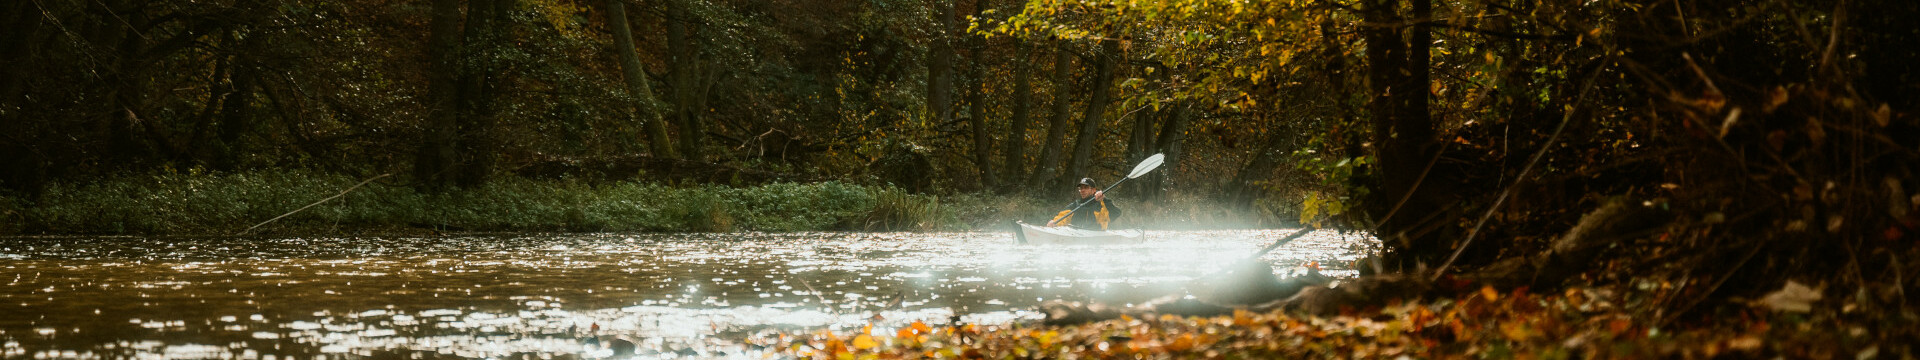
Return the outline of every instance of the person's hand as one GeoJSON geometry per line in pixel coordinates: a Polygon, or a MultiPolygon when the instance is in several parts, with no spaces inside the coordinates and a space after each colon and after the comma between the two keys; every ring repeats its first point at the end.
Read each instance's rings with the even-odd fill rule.
{"type": "Polygon", "coordinates": [[[1057,220],[1051,220],[1044,226],[1048,227],[1052,227],[1056,226],[1057,220]]]}
{"type": "Polygon", "coordinates": [[[1104,191],[1097,191],[1094,195],[1094,199],[1097,200],[1104,201],[1104,191]]]}

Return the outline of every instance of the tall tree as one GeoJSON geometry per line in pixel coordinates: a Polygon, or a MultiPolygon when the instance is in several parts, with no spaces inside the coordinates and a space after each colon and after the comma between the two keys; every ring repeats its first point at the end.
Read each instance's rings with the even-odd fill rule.
{"type": "Polygon", "coordinates": [[[517,0],[473,0],[469,5],[466,34],[471,56],[465,59],[468,64],[462,68],[460,92],[462,116],[458,129],[459,165],[454,180],[456,184],[468,187],[478,185],[488,180],[497,164],[499,146],[495,126],[499,119],[498,99],[501,91],[511,85],[506,83],[510,42],[513,8],[517,0]]]}
{"type": "MultiPolygon", "coordinates": [[[[1161,108],[1159,99],[1153,97],[1153,92],[1149,90],[1148,95],[1147,106],[1158,110],[1137,113],[1132,117],[1126,150],[1126,155],[1129,163],[1137,163],[1156,151],[1154,126],[1160,119],[1164,112],[1171,111],[1171,107],[1161,108]]],[[[1151,77],[1156,87],[1164,87],[1166,83],[1167,72],[1157,67],[1150,66],[1146,68],[1152,73],[1151,77]]],[[[1128,188],[1127,193],[1137,198],[1143,197],[1153,190],[1150,186],[1134,186],[1128,188]]]]}
{"type": "Polygon", "coordinates": [[[45,188],[48,178],[47,170],[50,166],[45,148],[35,145],[38,140],[49,138],[42,133],[44,119],[33,119],[22,114],[25,105],[17,102],[28,89],[27,77],[23,76],[34,56],[41,55],[41,44],[49,42],[40,39],[44,22],[37,20],[45,10],[33,2],[15,1],[0,5],[0,24],[8,36],[0,36],[0,141],[0,168],[0,189],[10,190],[14,193],[37,197],[45,188]]]}
{"type": "Polygon", "coordinates": [[[492,128],[498,115],[495,98],[505,79],[506,53],[513,0],[478,0],[468,3],[464,21],[461,15],[461,0],[435,0],[432,4],[432,16],[428,44],[429,69],[428,120],[427,133],[417,154],[414,170],[417,182],[428,189],[440,189],[449,185],[472,186],[484,182],[491,174],[498,153],[492,128]]]}
{"type": "MultiPolygon", "coordinates": [[[[1012,107],[1008,121],[1009,127],[1003,139],[1004,157],[1003,164],[1005,184],[1011,185],[1023,183],[1025,163],[1026,135],[1029,126],[1032,88],[1028,61],[1033,48],[1025,41],[1016,40],[1016,56],[1012,64],[1014,87],[1011,95],[1012,107]]],[[[1017,186],[1006,186],[1008,190],[1017,186]]]]}
{"type": "Polygon", "coordinates": [[[242,142],[244,133],[251,128],[254,93],[253,76],[252,61],[236,57],[228,72],[229,88],[223,100],[217,140],[214,144],[214,155],[211,164],[214,169],[224,171],[236,170],[240,162],[240,156],[247,152],[242,142]]]}
{"type": "Polygon", "coordinates": [[[113,161],[125,163],[137,163],[154,151],[146,139],[138,135],[136,127],[151,119],[146,110],[147,93],[145,89],[153,79],[146,74],[151,63],[146,53],[151,45],[145,35],[137,33],[139,28],[149,25],[148,3],[121,0],[97,3],[103,12],[120,14],[116,20],[125,22],[101,21],[93,43],[112,45],[111,70],[102,75],[103,86],[110,91],[104,111],[95,113],[106,132],[105,152],[113,161]]]}
{"type": "Polygon", "coordinates": [[[622,72],[622,76],[627,86],[625,90],[633,103],[633,108],[643,125],[648,142],[649,149],[655,157],[671,158],[675,156],[665,121],[662,115],[664,106],[656,99],[651,89],[650,82],[638,57],[627,12],[624,5],[627,0],[607,0],[609,28],[613,34],[622,72]]]}
{"type": "Polygon", "coordinates": [[[1154,148],[1165,156],[1164,170],[1149,173],[1146,187],[1149,192],[1143,197],[1147,200],[1163,200],[1169,187],[1173,186],[1172,175],[1176,173],[1185,157],[1184,145],[1185,133],[1189,122],[1188,117],[1189,106],[1183,100],[1175,100],[1163,105],[1162,122],[1159,133],[1154,139],[1154,148]]]}
{"type": "Polygon", "coordinates": [[[459,113],[458,89],[456,82],[458,75],[457,69],[461,64],[461,4],[461,0],[434,0],[431,4],[430,28],[427,47],[428,65],[427,122],[422,142],[418,150],[414,166],[414,176],[417,183],[432,190],[443,187],[448,183],[448,173],[456,164],[456,138],[459,113]]]}
{"type": "Polygon", "coordinates": [[[1101,49],[1093,54],[1095,63],[1094,76],[1089,85],[1090,95],[1076,141],[1069,169],[1069,179],[1076,179],[1088,176],[1092,161],[1092,149],[1100,139],[1099,128],[1106,123],[1105,114],[1116,69],[1116,59],[1120,56],[1118,40],[1106,39],[1099,41],[1101,49]]]}
{"type": "Polygon", "coordinates": [[[1400,0],[1369,0],[1361,11],[1369,26],[1363,27],[1362,35],[1366,42],[1367,78],[1372,97],[1369,108],[1376,152],[1378,189],[1367,202],[1368,213],[1381,218],[1391,211],[1396,215],[1377,225],[1381,237],[1396,246],[1389,246],[1385,258],[1405,270],[1423,266],[1437,266],[1436,258],[1443,256],[1447,248],[1434,233],[1419,231],[1424,225],[1419,221],[1439,210],[1428,192],[1433,187],[1415,188],[1434,142],[1435,132],[1427,107],[1429,94],[1428,63],[1431,36],[1424,25],[1409,25],[1408,19],[1428,19],[1431,0],[1408,0],[1412,13],[1411,17],[1400,15],[1400,0]]]}
{"type": "Polygon", "coordinates": [[[1261,137],[1265,138],[1250,156],[1248,161],[1228,184],[1221,195],[1222,202],[1237,209],[1245,211],[1254,210],[1255,201],[1265,190],[1259,181],[1269,178],[1281,163],[1285,150],[1296,147],[1291,141],[1295,137],[1279,132],[1273,132],[1261,137]]]}
{"type": "MultiPolygon", "coordinates": [[[[970,53],[968,76],[968,93],[969,123],[974,137],[974,159],[978,169],[982,188],[993,188],[997,179],[991,159],[992,142],[986,120],[987,108],[985,89],[986,43],[984,36],[972,35],[968,37],[970,53]]],[[[975,3],[974,12],[971,17],[977,20],[987,5],[987,0],[980,0],[975,3]]]]}
{"type": "Polygon", "coordinates": [[[950,0],[935,0],[933,4],[934,21],[928,46],[927,68],[928,68],[926,95],[928,118],[935,124],[946,124],[951,121],[953,114],[953,95],[954,81],[953,66],[955,57],[952,42],[953,27],[955,23],[955,4],[950,0]]]}
{"type": "Polygon", "coordinates": [[[704,115],[709,110],[707,106],[708,96],[720,68],[713,63],[702,34],[706,20],[694,11],[695,2],[684,0],[665,1],[668,10],[667,35],[670,72],[666,75],[672,91],[672,109],[670,113],[679,129],[681,154],[690,160],[703,161],[707,159],[704,148],[706,135],[704,115]]]}
{"type": "Polygon", "coordinates": [[[26,1],[13,1],[0,6],[0,32],[9,35],[0,38],[0,99],[14,99],[26,89],[22,73],[25,69],[26,57],[38,51],[32,47],[39,43],[38,39],[43,22],[39,20],[43,11],[34,3],[26,1]]]}
{"type": "Polygon", "coordinates": [[[1049,185],[1052,180],[1057,179],[1061,161],[1062,146],[1071,114],[1069,97],[1072,87],[1069,77],[1072,72],[1073,62],[1071,43],[1065,40],[1055,40],[1056,47],[1053,71],[1050,79],[1053,84],[1051,110],[1045,142],[1041,150],[1042,154],[1039,165],[1028,181],[1030,187],[1049,185]]]}

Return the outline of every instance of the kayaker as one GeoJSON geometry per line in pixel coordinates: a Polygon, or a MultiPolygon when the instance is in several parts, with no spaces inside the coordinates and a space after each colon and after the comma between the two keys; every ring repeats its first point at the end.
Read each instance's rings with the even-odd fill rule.
{"type": "Polygon", "coordinates": [[[1078,208],[1079,211],[1062,211],[1048,222],[1047,226],[1071,226],[1077,228],[1096,230],[1106,230],[1112,219],[1121,216],[1122,210],[1110,200],[1104,197],[1104,191],[1097,191],[1092,178],[1082,178],[1077,185],[1078,199],[1069,204],[1068,208],[1078,208]],[[1071,212],[1071,218],[1065,217],[1071,212]]]}

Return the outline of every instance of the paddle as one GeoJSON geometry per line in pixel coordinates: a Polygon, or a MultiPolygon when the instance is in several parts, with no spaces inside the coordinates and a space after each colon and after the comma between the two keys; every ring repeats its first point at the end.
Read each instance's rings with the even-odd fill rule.
{"type": "MultiPolygon", "coordinates": [[[[1103,193],[1115,187],[1126,180],[1136,178],[1144,175],[1149,172],[1156,169],[1164,163],[1164,154],[1155,154],[1143,160],[1125,177],[1112,184],[1101,191],[1103,193]]],[[[1069,217],[1080,208],[1094,201],[1087,201],[1085,202],[1080,202],[1071,209],[1064,213],[1056,216],[1050,222],[1069,217]]]]}

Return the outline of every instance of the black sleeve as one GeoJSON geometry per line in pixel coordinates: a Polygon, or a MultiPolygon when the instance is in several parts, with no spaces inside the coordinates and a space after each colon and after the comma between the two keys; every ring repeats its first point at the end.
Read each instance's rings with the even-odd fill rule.
{"type": "Polygon", "coordinates": [[[1121,208],[1117,206],[1117,202],[1109,198],[1104,200],[1106,207],[1109,212],[1109,219],[1116,219],[1120,217],[1122,213],[1121,208]]]}

